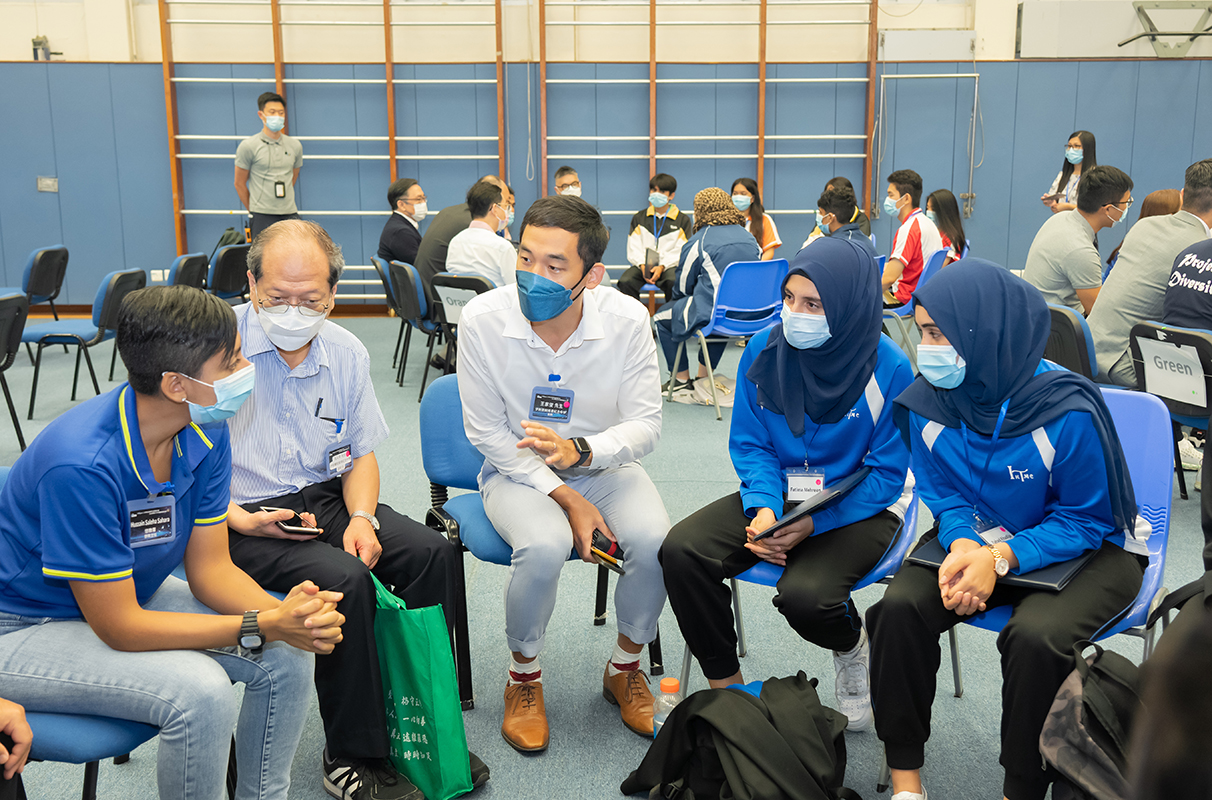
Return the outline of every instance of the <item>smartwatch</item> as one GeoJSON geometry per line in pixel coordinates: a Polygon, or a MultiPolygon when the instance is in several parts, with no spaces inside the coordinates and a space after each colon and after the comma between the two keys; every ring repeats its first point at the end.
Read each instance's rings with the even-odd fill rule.
{"type": "Polygon", "coordinates": [[[990,551],[994,558],[994,570],[997,577],[1005,577],[1009,571],[1009,565],[1008,561],[997,547],[993,545],[986,545],[986,548],[990,551]]]}
{"type": "Polygon", "coordinates": [[[585,462],[589,460],[592,455],[592,451],[590,445],[584,437],[574,437],[571,441],[579,457],[576,463],[572,466],[577,467],[582,466],[585,462]]]}
{"type": "Polygon", "coordinates": [[[374,515],[365,511],[359,510],[351,514],[351,518],[356,517],[360,517],[365,519],[370,522],[374,531],[377,532],[380,530],[380,523],[374,515]]]}
{"type": "Polygon", "coordinates": [[[242,625],[240,630],[239,641],[240,646],[259,656],[265,643],[265,638],[259,626],[257,609],[244,612],[242,625]]]}

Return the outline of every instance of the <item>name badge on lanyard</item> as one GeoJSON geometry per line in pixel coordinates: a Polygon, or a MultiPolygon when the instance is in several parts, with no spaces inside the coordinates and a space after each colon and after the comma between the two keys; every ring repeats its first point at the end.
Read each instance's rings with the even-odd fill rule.
{"type": "Polygon", "coordinates": [[[972,529],[986,545],[995,545],[1013,538],[1013,534],[993,518],[984,516],[974,511],[972,515],[972,529]]]}
{"type": "Polygon", "coordinates": [[[135,548],[169,543],[175,540],[175,498],[171,495],[165,495],[127,501],[130,524],[130,547],[135,548]]]}
{"type": "Polygon", "coordinates": [[[334,445],[325,445],[325,461],[326,471],[329,478],[339,477],[350,470],[352,466],[352,444],[350,439],[346,438],[334,445]]]}
{"type": "Polygon", "coordinates": [[[825,475],[823,470],[804,467],[794,467],[786,469],[787,489],[787,501],[792,502],[800,502],[808,499],[822,492],[824,487],[825,475]]]}
{"type": "Polygon", "coordinates": [[[536,386],[532,391],[532,400],[529,418],[536,421],[552,423],[567,423],[571,421],[575,393],[571,390],[559,388],[557,384],[561,380],[561,376],[552,374],[547,377],[551,384],[547,386],[536,386]]]}

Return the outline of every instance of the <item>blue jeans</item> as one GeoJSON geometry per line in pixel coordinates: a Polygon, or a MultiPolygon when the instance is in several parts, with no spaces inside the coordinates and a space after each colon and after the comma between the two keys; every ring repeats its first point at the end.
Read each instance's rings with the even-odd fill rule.
{"type": "MultiPolygon", "coordinates": [[[[219,800],[224,790],[230,738],[235,727],[239,800],[286,800],[291,768],[308,710],[314,663],[312,655],[280,642],[268,644],[259,657],[237,655],[235,647],[208,651],[170,650],[146,652],[119,652],[105,645],[84,620],[61,620],[0,614],[0,683],[5,697],[32,711],[96,715],[138,721],[160,728],[157,777],[161,800],[219,800]],[[238,710],[232,682],[245,683],[244,700],[238,710]]],[[[191,595],[187,583],[170,576],[144,607],[152,611],[215,614],[191,595]]]]}

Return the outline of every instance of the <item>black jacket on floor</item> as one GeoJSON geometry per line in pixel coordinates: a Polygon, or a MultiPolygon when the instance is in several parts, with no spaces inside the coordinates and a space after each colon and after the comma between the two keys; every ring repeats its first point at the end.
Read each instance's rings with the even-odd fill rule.
{"type": "Polygon", "coordinates": [[[704,800],[717,797],[741,800],[823,800],[858,796],[841,788],[846,762],[844,733],[847,717],[820,704],[815,685],[802,671],[794,677],[765,680],[759,698],[739,689],[704,690],[693,694],[674,709],[640,765],[619,787],[624,794],[636,794],[660,785],[659,797],[704,800]]]}

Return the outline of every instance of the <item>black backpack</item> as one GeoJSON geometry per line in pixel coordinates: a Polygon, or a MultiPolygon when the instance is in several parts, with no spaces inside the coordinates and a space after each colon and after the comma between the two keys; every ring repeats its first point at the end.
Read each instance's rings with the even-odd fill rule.
{"type": "Polygon", "coordinates": [[[1040,736],[1040,752],[1046,762],[1063,776],[1052,785],[1052,800],[1127,800],[1129,789],[1126,773],[1133,721],[1141,709],[1139,668],[1125,657],[1087,641],[1075,643],[1076,668],[1063,683],[1047,717],[1040,736]],[[1087,659],[1082,654],[1087,647],[1094,647],[1095,653],[1087,659]]]}
{"type": "Polygon", "coordinates": [[[756,800],[861,800],[860,796],[842,786],[846,765],[845,716],[820,704],[815,681],[800,671],[795,677],[769,679],[762,685],[760,698],[742,689],[710,689],[695,693],[674,708],[642,762],[620,787],[623,794],[650,792],[649,796],[669,800],[704,800],[725,797],[752,798],[756,800]]]}
{"type": "Polygon", "coordinates": [[[215,253],[221,248],[229,245],[246,243],[246,238],[243,232],[237,232],[237,229],[233,227],[228,227],[223,233],[211,254],[209,260],[213,260],[215,253]]]}

